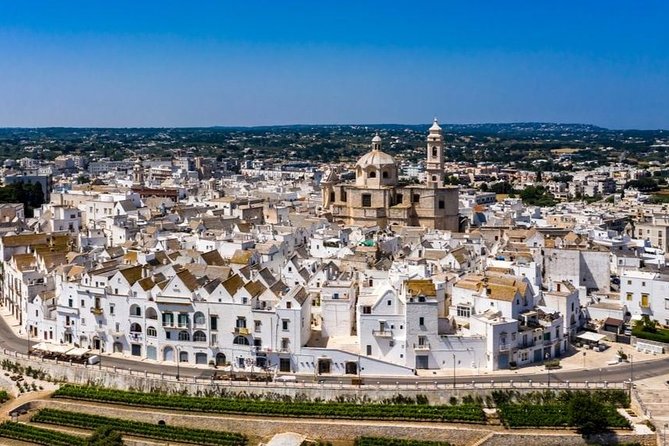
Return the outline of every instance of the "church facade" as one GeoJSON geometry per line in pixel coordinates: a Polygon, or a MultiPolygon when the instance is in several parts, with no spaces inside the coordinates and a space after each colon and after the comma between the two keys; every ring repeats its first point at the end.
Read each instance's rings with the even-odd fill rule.
{"type": "Polygon", "coordinates": [[[347,225],[389,227],[394,225],[405,226],[416,226],[442,230],[459,231],[459,219],[458,186],[444,186],[444,142],[442,130],[435,119],[427,138],[426,180],[424,184],[401,184],[398,179],[398,165],[393,157],[381,150],[382,141],[378,134],[372,140],[372,150],[360,158],[355,167],[356,182],[336,182],[336,176],[331,173],[321,182],[323,197],[323,208],[331,213],[334,221],[340,221],[347,225]]]}

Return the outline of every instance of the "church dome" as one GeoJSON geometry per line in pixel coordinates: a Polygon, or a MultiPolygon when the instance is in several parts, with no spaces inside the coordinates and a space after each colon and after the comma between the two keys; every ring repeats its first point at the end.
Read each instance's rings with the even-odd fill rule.
{"type": "Polygon", "coordinates": [[[366,154],[361,157],[358,161],[356,165],[365,169],[368,167],[373,166],[380,167],[385,166],[396,165],[394,158],[390,155],[386,153],[379,150],[372,150],[366,154]]]}
{"type": "Polygon", "coordinates": [[[378,133],[372,138],[372,150],[361,157],[357,162],[356,166],[366,169],[373,166],[378,168],[388,166],[395,166],[396,164],[395,159],[390,155],[380,150],[382,140],[378,133]]]}

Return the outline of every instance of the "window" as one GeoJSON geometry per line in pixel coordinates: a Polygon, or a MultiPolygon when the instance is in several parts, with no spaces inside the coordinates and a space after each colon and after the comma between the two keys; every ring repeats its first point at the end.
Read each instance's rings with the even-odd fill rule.
{"type": "Polygon", "coordinates": [[[246,328],[246,319],[243,317],[238,317],[236,321],[236,328],[246,328]]]}
{"type": "Polygon", "coordinates": [[[387,171],[383,171],[382,176],[385,179],[389,178],[389,173],[387,171]]]}
{"type": "Polygon", "coordinates": [[[195,325],[201,326],[205,325],[206,318],[202,312],[196,312],[194,315],[194,321],[195,325]]]}
{"type": "Polygon", "coordinates": [[[457,306],[457,316],[460,317],[469,318],[471,315],[471,307],[467,306],[463,306],[459,305],[461,306],[457,306]]]}
{"type": "Polygon", "coordinates": [[[444,200],[439,200],[438,204],[438,208],[440,209],[444,209],[445,208],[445,204],[444,200]]]}
{"type": "Polygon", "coordinates": [[[412,197],[412,203],[418,203],[420,200],[420,195],[418,194],[413,194],[412,197]]]}
{"type": "Polygon", "coordinates": [[[284,331],[288,331],[289,329],[289,320],[285,319],[283,319],[282,322],[282,330],[284,331]]]}
{"type": "Polygon", "coordinates": [[[433,157],[437,157],[437,147],[432,147],[432,155],[433,157]]]}
{"type": "Polygon", "coordinates": [[[216,316],[211,316],[210,319],[210,326],[211,330],[217,330],[217,325],[218,317],[216,316]]]}
{"type": "Polygon", "coordinates": [[[626,294],[626,299],[627,301],[631,301],[633,298],[633,293],[629,292],[627,293],[626,294]]]}
{"type": "Polygon", "coordinates": [[[151,326],[150,325],[147,329],[146,333],[148,337],[156,337],[157,335],[157,331],[155,327],[151,326]]]}
{"type": "Polygon", "coordinates": [[[190,341],[190,336],[188,332],[186,331],[180,331],[178,335],[178,340],[181,341],[190,341]]]}
{"type": "Polygon", "coordinates": [[[425,325],[424,323],[425,321],[424,322],[424,317],[419,317],[419,326],[421,326],[421,327],[425,325]]]}
{"type": "Polygon", "coordinates": [[[330,201],[333,202],[335,201],[335,192],[330,192],[330,201]]]}
{"type": "Polygon", "coordinates": [[[649,300],[649,296],[647,293],[643,293],[641,296],[641,307],[645,308],[649,308],[650,307],[649,300]]]}
{"type": "Polygon", "coordinates": [[[69,298],[71,299],[68,299],[68,305],[69,307],[73,307],[73,299],[69,298]]]}
{"type": "Polygon", "coordinates": [[[396,204],[401,204],[403,201],[403,194],[396,194],[396,204]]]}
{"type": "Polygon", "coordinates": [[[292,302],[288,301],[286,303],[286,307],[287,309],[291,309],[292,307],[292,302]]]}
{"type": "Polygon", "coordinates": [[[189,322],[189,315],[186,313],[180,313],[178,316],[178,323],[179,327],[184,327],[188,326],[189,322]]]}
{"type": "Polygon", "coordinates": [[[372,346],[370,345],[366,345],[366,355],[371,356],[372,354],[372,346]]]}
{"type": "Polygon", "coordinates": [[[254,323],[254,332],[257,333],[261,332],[262,324],[263,323],[259,320],[255,320],[254,323]]]}
{"type": "Polygon", "coordinates": [[[363,306],[362,311],[363,309],[363,314],[371,314],[371,306],[363,306]]]}
{"type": "Polygon", "coordinates": [[[392,304],[392,300],[387,300],[387,306],[391,306],[392,304]]]}
{"type": "Polygon", "coordinates": [[[369,178],[376,178],[376,171],[371,171],[369,174],[369,178]]]}
{"type": "Polygon", "coordinates": [[[346,202],[347,200],[347,194],[345,190],[345,189],[342,188],[340,194],[340,198],[342,202],[346,202]]]}
{"type": "Polygon", "coordinates": [[[114,309],[115,311],[115,308],[113,304],[110,304],[110,309],[109,311],[110,315],[114,315],[115,314],[114,309]]]}
{"type": "Polygon", "coordinates": [[[371,199],[371,194],[362,194],[361,198],[362,200],[362,206],[365,207],[371,207],[372,200],[371,199]]]}
{"type": "Polygon", "coordinates": [[[206,342],[206,335],[203,331],[197,330],[193,335],[193,341],[196,342],[206,342]]]}
{"type": "Polygon", "coordinates": [[[665,309],[669,309],[669,299],[667,298],[665,298],[665,309]]]}
{"type": "Polygon", "coordinates": [[[282,338],[281,341],[281,350],[286,351],[289,349],[290,342],[288,338],[282,338]]]}

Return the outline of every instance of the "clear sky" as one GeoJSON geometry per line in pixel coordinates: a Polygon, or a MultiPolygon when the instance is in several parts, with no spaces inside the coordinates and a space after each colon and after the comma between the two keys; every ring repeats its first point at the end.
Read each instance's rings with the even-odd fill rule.
{"type": "Polygon", "coordinates": [[[669,128],[669,0],[591,0],[559,1],[527,0],[337,1],[241,0],[234,3],[220,0],[44,1],[17,0],[0,2],[0,126],[190,126],[319,123],[427,123],[435,116],[447,123],[538,121],[591,123],[613,128],[669,128]]]}

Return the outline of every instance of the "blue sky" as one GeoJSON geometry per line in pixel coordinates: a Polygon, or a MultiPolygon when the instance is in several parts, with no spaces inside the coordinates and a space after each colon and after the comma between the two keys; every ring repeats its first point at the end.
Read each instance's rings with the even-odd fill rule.
{"type": "Polygon", "coordinates": [[[0,126],[190,126],[316,123],[428,123],[434,115],[449,123],[536,121],[591,123],[613,128],[669,128],[669,33],[666,29],[669,2],[663,1],[448,1],[236,1],[26,1],[0,2],[0,126]]]}

